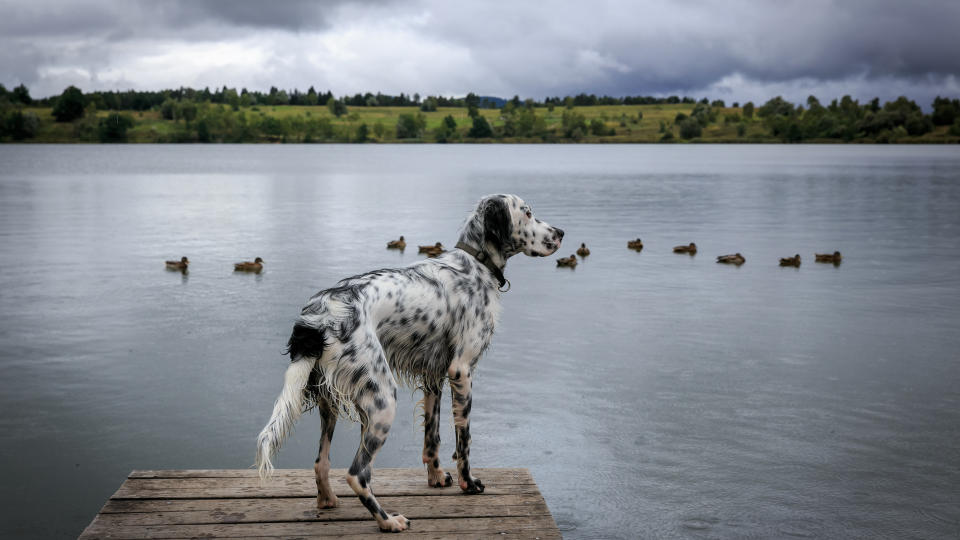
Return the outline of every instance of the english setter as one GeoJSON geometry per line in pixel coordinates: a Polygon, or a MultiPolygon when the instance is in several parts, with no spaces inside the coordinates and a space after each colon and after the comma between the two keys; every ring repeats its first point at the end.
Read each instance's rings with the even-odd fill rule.
{"type": "Polygon", "coordinates": [[[435,258],[423,260],[403,268],[378,270],[345,279],[334,287],[315,294],[301,312],[288,343],[291,363],[285,374],[283,387],[270,419],[258,437],[256,463],[262,479],[272,472],[271,460],[303,411],[316,405],[322,418],[319,451],[314,467],[318,491],[317,504],[319,509],[335,507],[339,503],[329,484],[329,448],[338,416],[362,422],[361,443],[345,479],[384,531],[403,531],[410,522],[400,514],[388,515],[378,503],[371,489],[371,465],[395,418],[398,381],[423,390],[424,440],[422,459],[427,469],[427,484],[438,489],[452,485],[452,476],[441,469],[438,456],[440,396],[445,380],[450,382],[456,440],[455,459],[461,491],[471,495],[484,492],[483,482],[469,473],[470,434],[469,419],[472,403],[472,379],[477,362],[490,343],[501,309],[500,292],[507,283],[502,273],[508,258],[521,252],[529,256],[549,256],[559,248],[564,232],[534,217],[530,206],[514,194],[485,196],[467,218],[456,248],[435,258]]]}

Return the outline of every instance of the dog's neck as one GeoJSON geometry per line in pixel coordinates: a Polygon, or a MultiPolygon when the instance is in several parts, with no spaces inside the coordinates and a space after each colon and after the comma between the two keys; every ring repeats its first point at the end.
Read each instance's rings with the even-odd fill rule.
{"type": "Polygon", "coordinates": [[[479,262],[488,268],[498,281],[501,288],[505,283],[505,279],[502,272],[505,268],[507,256],[489,242],[484,242],[481,248],[480,242],[472,241],[462,235],[456,246],[472,256],[479,262]]]}

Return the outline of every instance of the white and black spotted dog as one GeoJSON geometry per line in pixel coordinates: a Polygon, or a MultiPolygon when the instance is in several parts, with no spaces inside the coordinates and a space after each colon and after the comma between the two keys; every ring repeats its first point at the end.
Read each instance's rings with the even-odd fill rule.
{"type": "Polygon", "coordinates": [[[467,219],[455,250],[402,268],[378,270],[346,279],[312,297],[302,310],[288,343],[291,364],[286,371],[284,385],[270,419],[258,437],[256,463],[262,479],[272,471],[271,460],[303,411],[316,405],[322,418],[322,432],[315,467],[319,509],[336,507],[338,502],[329,484],[329,450],[337,418],[342,416],[362,422],[361,443],[347,475],[347,482],[384,531],[403,531],[410,521],[400,515],[388,515],[378,503],[371,489],[371,465],[378,450],[384,443],[395,416],[398,381],[422,389],[424,414],[423,460],[427,468],[427,483],[434,488],[451,486],[452,476],[441,469],[438,456],[440,399],[443,383],[449,379],[452,394],[459,487],[467,494],[483,493],[483,483],[470,474],[469,455],[470,438],[469,419],[472,403],[472,380],[476,364],[490,342],[500,313],[500,291],[506,282],[502,273],[508,258],[521,252],[530,256],[549,256],[559,248],[564,232],[534,217],[530,207],[516,195],[492,195],[483,198],[467,219]]]}

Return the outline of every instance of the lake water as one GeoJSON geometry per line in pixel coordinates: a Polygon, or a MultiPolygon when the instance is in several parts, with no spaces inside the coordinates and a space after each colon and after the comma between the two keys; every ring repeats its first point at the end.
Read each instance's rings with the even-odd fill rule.
{"type": "MultiPolygon", "coordinates": [[[[505,271],[514,288],[503,296],[503,319],[475,382],[472,461],[478,467],[529,467],[564,535],[573,538],[959,538],[960,520],[960,149],[953,147],[843,146],[436,146],[2,146],[0,150],[0,418],[0,537],[74,537],[133,468],[248,468],[288,363],[282,352],[294,320],[308,296],[350,274],[419,260],[416,250],[386,251],[384,242],[403,234],[411,244],[454,243],[465,213],[486,193],[513,192],[525,197],[539,217],[566,231],[565,244],[551,259],[513,258],[505,271]],[[572,253],[584,241],[593,253],[574,270],[555,267],[554,257],[572,253]],[[261,275],[234,275],[231,263],[260,256],[267,262],[261,275]],[[192,262],[188,275],[165,271],[163,261],[187,255],[192,262]],[[715,256],[737,251],[748,259],[740,268],[715,264],[715,256]],[[842,251],[842,266],[814,264],[813,253],[842,251]],[[670,247],[694,241],[700,248],[696,257],[672,254],[670,247]],[[801,268],[778,268],[777,259],[800,253],[801,268]],[[640,254],[626,249],[626,240],[641,236],[647,246],[640,254]]],[[[420,467],[421,437],[410,391],[402,393],[397,419],[377,466],[420,467]]],[[[313,413],[302,420],[275,463],[280,467],[312,467],[320,423],[313,413]]],[[[341,421],[332,448],[333,467],[348,467],[359,441],[359,427],[341,421]]],[[[452,454],[452,426],[444,422],[442,457],[452,454]]]]}

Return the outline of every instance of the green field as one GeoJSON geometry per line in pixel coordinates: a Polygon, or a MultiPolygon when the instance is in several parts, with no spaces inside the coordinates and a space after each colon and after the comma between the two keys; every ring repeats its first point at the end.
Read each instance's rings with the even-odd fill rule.
{"type": "MultiPolygon", "coordinates": [[[[159,110],[118,112],[133,121],[122,139],[129,143],[224,142],[277,143],[330,142],[412,143],[437,141],[436,131],[449,114],[455,121],[457,126],[446,142],[505,143],[650,143],[661,142],[684,143],[784,143],[784,137],[773,134],[769,126],[760,118],[745,119],[741,108],[712,108],[714,120],[703,127],[700,136],[683,138],[675,119],[679,112],[690,116],[695,104],[582,106],[569,109],[558,106],[551,111],[546,107],[533,108],[538,124],[535,134],[514,137],[503,131],[507,120],[499,109],[482,109],[478,112],[494,127],[494,137],[477,138],[467,135],[473,122],[466,108],[440,108],[436,111],[422,112],[417,107],[350,107],[347,114],[337,118],[324,106],[263,105],[234,109],[225,105],[201,103],[192,121],[164,119],[159,110]],[[397,126],[400,115],[422,115],[426,125],[414,137],[398,138],[397,126]],[[603,126],[565,134],[562,118],[565,112],[582,116],[587,126],[595,127],[599,121],[603,126]],[[366,130],[366,138],[360,135],[361,128],[366,130]]],[[[55,122],[49,107],[24,107],[21,112],[34,114],[39,123],[34,135],[21,142],[49,143],[101,142],[98,129],[114,111],[88,111],[85,117],[71,122],[55,122]]],[[[917,137],[896,131],[884,138],[858,137],[852,140],[807,138],[803,142],[849,142],[958,143],[960,137],[951,134],[947,126],[937,126],[931,131],[917,137]]]]}

